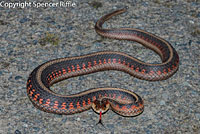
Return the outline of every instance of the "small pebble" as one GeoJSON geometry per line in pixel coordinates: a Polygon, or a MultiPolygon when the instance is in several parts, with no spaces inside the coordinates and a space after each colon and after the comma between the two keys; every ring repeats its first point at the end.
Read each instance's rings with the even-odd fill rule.
{"type": "Polygon", "coordinates": [[[163,100],[161,100],[160,103],[160,105],[165,105],[165,101],[163,100]]]}
{"type": "Polygon", "coordinates": [[[16,75],[15,80],[19,80],[23,78],[22,76],[17,76],[16,75]]]}
{"type": "Polygon", "coordinates": [[[24,23],[30,20],[31,19],[29,19],[25,17],[26,18],[23,18],[18,22],[23,23],[24,23]]]}
{"type": "Polygon", "coordinates": [[[80,118],[77,118],[77,121],[80,121],[80,118]]]}
{"type": "Polygon", "coordinates": [[[17,130],[16,129],[15,134],[21,134],[21,131],[17,130]]]}

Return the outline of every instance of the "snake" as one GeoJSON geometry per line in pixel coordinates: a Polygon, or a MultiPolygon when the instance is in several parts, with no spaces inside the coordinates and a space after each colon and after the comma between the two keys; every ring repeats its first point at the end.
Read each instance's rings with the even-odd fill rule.
{"type": "Polygon", "coordinates": [[[144,103],[142,98],[136,93],[126,89],[110,87],[89,89],[75,94],[64,95],[58,94],[51,90],[50,87],[54,84],[60,81],[74,77],[102,71],[115,70],[127,73],[139,79],[150,81],[155,81],[164,80],[170,77],[178,70],[179,62],[179,57],[176,51],[169,42],[151,33],[139,29],[131,28],[117,28],[109,29],[103,28],[103,24],[112,17],[120,14],[126,12],[128,8],[126,7],[114,11],[102,17],[96,22],[95,27],[96,32],[101,36],[119,40],[127,40],[137,42],[147,48],[150,49],[159,55],[162,61],[161,63],[147,63],[122,52],[110,51],[102,51],[79,56],[60,58],[48,61],[40,65],[33,70],[29,76],[27,82],[27,95],[35,107],[43,111],[51,113],[68,115],[82,112],[92,108],[96,113],[100,114],[99,122],[101,122],[101,115],[105,113],[110,109],[121,116],[132,117],[140,115],[144,110],[144,103]]]}

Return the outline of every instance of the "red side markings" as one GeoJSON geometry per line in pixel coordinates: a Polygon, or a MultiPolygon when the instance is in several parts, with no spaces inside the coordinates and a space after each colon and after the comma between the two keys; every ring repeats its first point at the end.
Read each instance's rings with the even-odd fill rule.
{"type": "Polygon", "coordinates": [[[69,109],[74,109],[74,108],[72,101],[69,105],[69,109]]]}
{"type": "Polygon", "coordinates": [[[150,71],[149,73],[150,75],[154,75],[154,71],[150,71]]]}
{"type": "Polygon", "coordinates": [[[116,98],[121,99],[121,95],[120,95],[116,98]]]}
{"type": "Polygon", "coordinates": [[[88,68],[91,68],[92,66],[91,62],[88,62],[88,68]]]}
{"type": "Polygon", "coordinates": [[[141,73],[144,74],[145,74],[146,70],[144,69],[142,69],[141,73]]]}
{"type": "Polygon", "coordinates": [[[87,106],[86,105],[86,103],[84,99],[82,103],[83,107],[87,106]]]}
{"type": "Polygon", "coordinates": [[[93,99],[94,102],[96,100],[96,96],[93,96],[92,100],[93,99]]]}
{"type": "Polygon", "coordinates": [[[112,96],[113,95],[109,94],[109,98],[112,98],[112,96]]]}
{"type": "Polygon", "coordinates": [[[165,74],[167,74],[166,69],[164,69],[163,72],[165,74]]]}
{"type": "Polygon", "coordinates": [[[119,58],[118,63],[121,64],[121,60],[119,58]]]}
{"type": "Polygon", "coordinates": [[[91,104],[91,101],[89,97],[88,100],[88,105],[91,104]]]}
{"type": "Polygon", "coordinates": [[[128,100],[126,96],[122,97],[124,98],[120,98],[123,100],[128,100]]]}
{"type": "Polygon", "coordinates": [[[139,67],[137,67],[135,71],[138,72],[139,72],[139,67]]]}
{"type": "Polygon", "coordinates": [[[116,94],[113,94],[113,99],[117,98],[116,97],[116,94]]]}
{"type": "Polygon", "coordinates": [[[39,100],[39,104],[43,104],[43,99],[41,97],[39,100]]]}
{"type": "Polygon", "coordinates": [[[45,105],[49,107],[50,105],[49,106],[50,102],[50,99],[47,99],[45,105]]]}
{"type": "Polygon", "coordinates": [[[31,90],[29,95],[32,96],[35,91],[35,89],[32,89],[32,92],[31,90]]]}
{"type": "Polygon", "coordinates": [[[123,61],[123,65],[127,64],[125,63],[127,62],[123,61]]]}
{"type": "Polygon", "coordinates": [[[125,110],[128,108],[125,106],[124,106],[120,109],[125,110]]]}
{"type": "Polygon", "coordinates": [[[32,96],[33,94],[33,92],[31,90],[29,96],[32,96]]]}
{"type": "Polygon", "coordinates": [[[27,92],[29,92],[31,88],[30,87],[29,85],[27,88],[27,92]]]}
{"type": "Polygon", "coordinates": [[[27,82],[27,86],[31,81],[30,78],[27,82]]]}
{"type": "Polygon", "coordinates": [[[84,69],[86,68],[84,62],[82,65],[83,70],[84,69]]]}
{"type": "Polygon", "coordinates": [[[117,109],[119,109],[119,105],[117,103],[116,108],[117,109]]]}
{"type": "Polygon", "coordinates": [[[54,104],[53,108],[58,109],[58,101],[55,101],[54,104]]]}
{"type": "Polygon", "coordinates": [[[140,108],[140,105],[137,107],[134,108],[137,110],[141,109],[140,108]]]}
{"type": "Polygon", "coordinates": [[[50,74],[50,79],[53,80],[52,74],[51,76],[50,74]]]}
{"type": "Polygon", "coordinates": [[[73,64],[72,67],[72,71],[75,72],[75,68],[73,64]]]}
{"type": "Polygon", "coordinates": [[[104,64],[106,64],[106,59],[104,59],[104,64]]]}
{"type": "Polygon", "coordinates": [[[108,63],[111,63],[111,59],[108,59],[108,63]]]}
{"type": "Polygon", "coordinates": [[[54,73],[56,73],[56,77],[58,77],[59,76],[57,72],[54,73]]]}
{"type": "Polygon", "coordinates": [[[113,59],[113,63],[116,63],[116,59],[113,59]]]}
{"type": "Polygon", "coordinates": [[[94,66],[98,64],[97,63],[95,59],[94,62],[94,66]]]}
{"type": "Polygon", "coordinates": [[[59,76],[63,75],[62,74],[61,70],[60,72],[59,70],[59,76]]]}
{"type": "Polygon", "coordinates": [[[80,71],[80,67],[78,63],[77,66],[77,70],[80,71]]]}
{"type": "Polygon", "coordinates": [[[64,101],[61,106],[63,106],[60,108],[66,110],[66,103],[64,101]]]}
{"type": "Polygon", "coordinates": [[[68,73],[72,72],[70,71],[72,70],[68,67],[67,66],[68,70],[68,73]]]}
{"type": "Polygon", "coordinates": [[[177,67],[174,65],[172,65],[172,69],[175,69],[177,67]]]}
{"type": "Polygon", "coordinates": [[[134,69],[134,65],[131,65],[131,69],[133,70],[134,69]]]}
{"type": "Polygon", "coordinates": [[[102,63],[101,59],[100,61],[99,59],[99,65],[103,64],[102,63]]]}
{"type": "Polygon", "coordinates": [[[37,99],[40,94],[35,94],[34,98],[32,99],[36,101],[37,101],[37,99]]]}
{"type": "Polygon", "coordinates": [[[144,39],[148,42],[152,41],[148,38],[146,38],[144,39]]]}
{"type": "Polygon", "coordinates": [[[159,70],[158,72],[157,70],[157,74],[160,75],[163,73],[159,70]]]}
{"type": "Polygon", "coordinates": [[[55,74],[56,73],[52,72],[53,78],[55,78],[55,74]]]}
{"type": "Polygon", "coordinates": [[[81,108],[79,101],[78,101],[76,105],[77,105],[77,109],[81,108]]]}
{"type": "Polygon", "coordinates": [[[131,107],[132,110],[136,109],[136,107],[137,106],[133,105],[131,107]]]}
{"type": "Polygon", "coordinates": [[[66,74],[66,70],[63,68],[62,70],[63,74],[66,74]]]}

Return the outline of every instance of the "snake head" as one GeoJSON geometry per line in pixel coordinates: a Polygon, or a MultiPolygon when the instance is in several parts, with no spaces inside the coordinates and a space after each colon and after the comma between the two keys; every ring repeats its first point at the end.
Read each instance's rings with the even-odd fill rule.
{"type": "Polygon", "coordinates": [[[106,113],[109,109],[110,108],[110,104],[108,100],[106,99],[103,99],[99,100],[95,100],[92,104],[92,109],[97,113],[100,115],[99,120],[100,121],[96,124],[102,124],[100,125],[104,126],[101,119],[102,114],[106,113]]]}
{"type": "Polygon", "coordinates": [[[95,100],[92,104],[92,108],[96,113],[101,114],[99,113],[103,114],[106,113],[109,109],[110,108],[110,104],[108,100],[106,99],[103,99],[99,100],[95,100]]]}

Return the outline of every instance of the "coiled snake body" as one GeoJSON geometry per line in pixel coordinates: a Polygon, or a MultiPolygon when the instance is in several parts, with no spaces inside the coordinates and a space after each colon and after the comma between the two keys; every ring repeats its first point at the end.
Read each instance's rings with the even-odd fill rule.
{"type": "Polygon", "coordinates": [[[179,62],[179,58],[177,53],[175,49],[168,42],[161,38],[150,33],[146,32],[142,30],[130,28],[108,29],[102,28],[103,23],[107,20],[114,16],[122,13],[126,11],[126,8],[112,12],[104,16],[96,22],[95,29],[98,34],[102,36],[122,40],[128,40],[135,41],[156,52],[162,58],[162,63],[158,64],[151,64],[145,63],[135,58],[123,53],[119,52],[113,52],[109,51],[103,52],[99,52],[81,56],[57,59],[49,61],[39,66],[33,70],[28,79],[27,84],[27,93],[30,99],[35,106],[43,111],[60,114],[72,114],[84,111],[93,108],[94,111],[101,114],[106,112],[108,109],[112,109],[115,112],[123,116],[134,116],[139,115],[144,110],[143,101],[140,96],[133,92],[128,90],[116,88],[98,88],[81,92],[77,94],[69,95],[61,95],[57,94],[50,90],[50,86],[57,82],[71,77],[83,75],[100,71],[109,70],[117,70],[125,72],[129,74],[138,78],[151,81],[162,80],[166,79],[173,75],[177,71],[179,62]]]}

